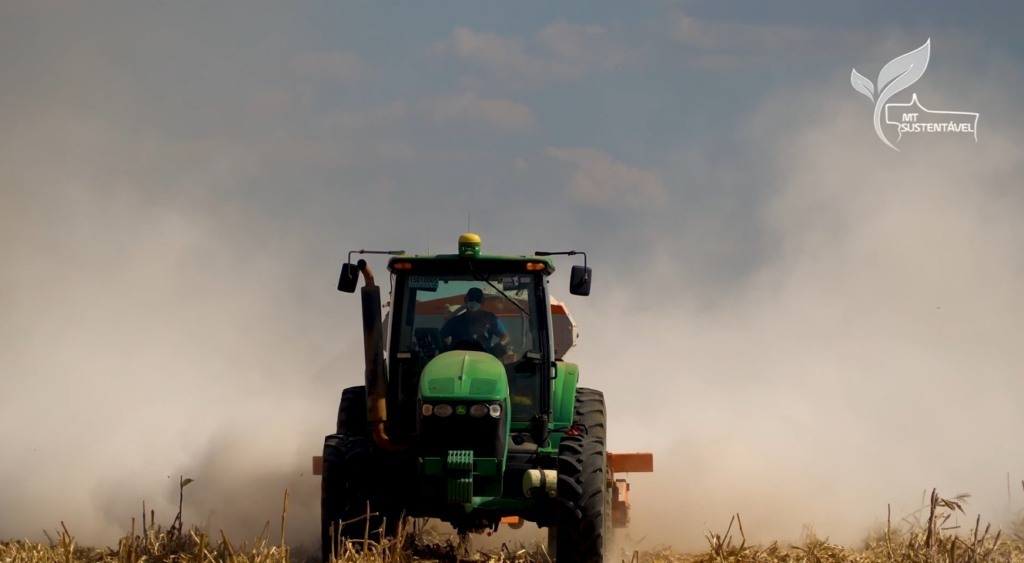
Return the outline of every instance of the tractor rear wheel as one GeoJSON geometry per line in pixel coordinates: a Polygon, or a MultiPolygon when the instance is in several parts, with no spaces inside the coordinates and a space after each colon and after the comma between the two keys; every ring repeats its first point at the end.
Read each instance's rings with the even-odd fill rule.
{"type": "Polygon", "coordinates": [[[344,389],[341,396],[337,418],[336,433],[341,434],[364,435],[367,431],[367,409],[366,390],[365,386],[355,386],[344,389]]]}
{"type": "Polygon", "coordinates": [[[606,412],[603,392],[593,389],[577,387],[574,411],[574,424],[585,426],[589,435],[597,437],[604,442],[606,435],[606,412]]]}
{"type": "Polygon", "coordinates": [[[329,561],[332,554],[340,554],[347,541],[359,541],[365,539],[381,542],[380,532],[386,537],[393,537],[401,525],[401,512],[382,509],[384,504],[371,497],[372,491],[377,490],[373,478],[369,440],[363,436],[336,434],[325,438],[323,462],[321,507],[322,561],[329,561]]]}

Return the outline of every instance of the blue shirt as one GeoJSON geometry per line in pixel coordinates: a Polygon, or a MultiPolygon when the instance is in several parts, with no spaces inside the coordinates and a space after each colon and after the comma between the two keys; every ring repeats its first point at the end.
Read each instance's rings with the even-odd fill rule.
{"type": "Polygon", "coordinates": [[[500,338],[506,334],[506,329],[496,315],[488,311],[466,312],[450,319],[445,323],[440,332],[442,339],[451,338],[453,343],[466,340],[473,340],[489,346],[495,337],[500,338]]]}

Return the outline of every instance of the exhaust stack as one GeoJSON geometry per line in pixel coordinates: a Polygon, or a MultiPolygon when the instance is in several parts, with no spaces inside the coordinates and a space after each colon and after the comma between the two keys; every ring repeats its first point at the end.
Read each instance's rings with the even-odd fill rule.
{"type": "Polygon", "coordinates": [[[375,283],[373,275],[365,260],[359,260],[357,265],[364,278],[365,285],[361,290],[361,299],[364,337],[365,373],[365,383],[367,394],[367,418],[370,434],[377,447],[389,452],[403,451],[407,447],[394,443],[386,433],[387,411],[387,368],[384,355],[380,289],[375,283]]]}

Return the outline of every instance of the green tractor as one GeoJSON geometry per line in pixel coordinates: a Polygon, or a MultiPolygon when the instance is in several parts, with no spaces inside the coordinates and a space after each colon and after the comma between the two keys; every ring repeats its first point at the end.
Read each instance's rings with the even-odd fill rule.
{"type": "Polygon", "coordinates": [[[559,562],[603,562],[611,530],[629,523],[628,483],[612,472],[653,471],[652,454],[609,454],[606,445],[606,410],[602,392],[578,386],[579,366],[561,359],[576,339],[576,328],[565,306],[548,294],[548,277],[556,270],[551,255],[583,255],[585,265],[572,267],[569,291],[576,296],[590,294],[591,272],[583,252],[538,252],[531,256],[484,255],[478,235],[461,235],[456,255],[407,256],[401,251],[353,251],[364,254],[389,254],[392,294],[385,328],[380,291],[365,260],[344,263],[338,289],[354,293],[361,273],[365,283],[361,291],[365,357],[365,385],[343,389],[334,433],[325,437],[323,456],[314,458],[314,473],[322,475],[322,560],[330,561],[345,541],[395,535],[405,518],[436,518],[449,523],[461,534],[496,529],[503,522],[514,528],[528,520],[548,529],[548,553],[559,562]]]}

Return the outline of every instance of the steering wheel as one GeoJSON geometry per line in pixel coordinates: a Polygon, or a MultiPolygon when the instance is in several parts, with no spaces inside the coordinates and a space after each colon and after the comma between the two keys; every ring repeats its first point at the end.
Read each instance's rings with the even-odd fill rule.
{"type": "Polygon", "coordinates": [[[482,343],[474,339],[462,339],[451,343],[444,351],[455,350],[490,352],[482,343]]]}

